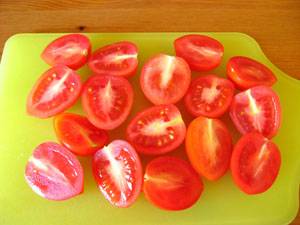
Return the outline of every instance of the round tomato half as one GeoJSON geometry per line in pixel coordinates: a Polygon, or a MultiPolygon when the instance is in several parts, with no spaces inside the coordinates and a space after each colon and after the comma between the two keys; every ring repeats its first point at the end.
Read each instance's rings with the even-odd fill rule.
{"type": "Polygon", "coordinates": [[[158,54],[147,61],[143,66],[140,78],[140,82],[142,90],[145,95],[152,103],[156,105],[169,104],[173,104],[179,101],[185,94],[189,86],[191,79],[191,72],[187,63],[181,58],[173,56],[162,54],[158,54]]]}
{"type": "Polygon", "coordinates": [[[177,56],[181,57],[186,60],[192,70],[199,71],[207,71],[216,68],[221,62],[222,57],[224,52],[224,48],[222,44],[217,40],[207,36],[202,35],[198,35],[192,34],[194,35],[186,35],[179,38],[175,40],[174,44],[176,53],[177,56]]]}
{"type": "Polygon", "coordinates": [[[83,171],[79,161],[77,159],[71,152],[62,146],[53,142],[46,142],[41,144],[33,151],[32,155],[28,161],[25,171],[25,178],[28,184],[34,192],[44,198],[51,200],[63,200],[68,199],[77,195],[83,192],[83,171]]]}
{"type": "Polygon", "coordinates": [[[95,51],[92,55],[89,60],[88,65],[92,71],[96,74],[102,74],[127,77],[135,74],[138,64],[138,50],[135,44],[127,41],[123,41],[105,46],[95,51]]]}
{"type": "Polygon", "coordinates": [[[82,96],[82,102],[83,108],[86,113],[89,120],[93,125],[101,129],[107,130],[111,130],[117,127],[123,123],[126,119],[130,112],[133,102],[133,90],[130,83],[125,78],[121,77],[105,75],[94,75],[89,78],[85,84],[83,89],[82,96]]]}
{"type": "Polygon", "coordinates": [[[143,190],[147,199],[152,203],[160,208],[167,210],[182,210],[191,207],[199,198],[203,190],[203,185],[200,177],[194,170],[189,163],[181,159],[175,157],[167,156],[156,158],[149,163],[146,168],[144,179],[143,190]]]}
{"type": "Polygon", "coordinates": [[[126,131],[127,139],[135,148],[139,152],[146,154],[156,155],[165,153],[171,151],[175,149],[184,141],[186,130],[185,124],[178,109],[175,105],[163,105],[151,107],[137,114],[128,126],[126,131]]]}
{"type": "Polygon", "coordinates": [[[140,160],[135,150],[128,142],[120,140],[115,140],[108,145],[96,152],[93,158],[93,173],[98,186],[100,190],[106,199],[113,205],[120,207],[128,207],[134,203],[138,196],[141,190],[142,184],[142,168],[140,160]]]}
{"type": "Polygon", "coordinates": [[[227,75],[236,85],[239,89],[244,90],[256,86],[262,85],[271,86],[276,83],[277,79],[271,70],[264,65],[257,61],[253,59],[247,57],[241,56],[235,56],[230,59],[227,64],[227,75]]]}
{"type": "Polygon", "coordinates": [[[58,64],[62,64],[67,66],[70,68],[75,70],[79,68],[84,65],[87,61],[91,51],[91,44],[88,38],[81,34],[69,34],[60,37],[56,39],[47,46],[44,50],[41,55],[42,59],[49,65],[54,66],[58,64]]]}
{"type": "Polygon", "coordinates": [[[230,116],[232,120],[239,132],[243,134],[251,132],[257,132],[262,133],[266,137],[270,138],[276,135],[281,123],[281,109],[280,105],[279,98],[275,92],[270,88],[266,86],[258,86],[249,89],[234,96],[230,109],[230,116]]]}
{"type": "Polygon", "coordinates": [[[203,76],[197,78],[193,80],[187,93],[184,100],[185,101],[185,105],[187,109],[192,115],[197,116],[204,116],[213,118],[218,117],[222,115],[226,112],[229,107],[233,97],[234,91],[234,86],[231,81],[223,78],[220,78],[214,75],[209,75],[203,76]]]}
{"type": "Polygon", "coordinates": [[[103,147],[108,141],[108,135],[106,131],[98,129],[98,128],[91,124],[87,118],[83,116],[71,113],[62,113],[54,118],[54,127],[58,140],[66,147],[71,150],[75,154],[84,156],[86,155],[90,155],[96,152],[98,149],[103,147]]]}
{"type": "Polygon", "coordinates": [[[232,149],[232,141],[231,136],[229,131],[225,125],[221,120],[217,119],[213,119],[202,117],[200,116],[191,122],[188,128],[186,138],[186,151],[189,159],[192,165],[197,172],[209,180],[216,180],[223,176],[229,168],[232,149]]]}
{"type": "Polygon", "coordinates": [[[233,178],[238,187],[244,192],[248,194],[256,194],[264,192],[270,188],[274,182],[278,174],[280,167],[281,163],[281,159],[280,152],[277,146],[272,142],[259,133],[248,133],[241,138],[237,143],[234,148],[231,161],[231,169],[233,178]]]}
{"type": "Polygon", "coordinates": [[[55,115],[65,110],[74,104],[78,98],[80,94],[82,85],[79,76],[72,70],[67,67],[62,65],[57,66],[53,67],[44,73],[37,81],[33,87],[27,99],[27,111],[30,115],[41,118],[47,118],[55,115]]]}

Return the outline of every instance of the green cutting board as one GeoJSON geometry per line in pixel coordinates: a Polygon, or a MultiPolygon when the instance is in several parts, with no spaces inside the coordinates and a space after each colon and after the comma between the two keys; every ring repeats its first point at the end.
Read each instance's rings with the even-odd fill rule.
{"type": "MultiPolygon", "coordinates": [[[[42,142],[49,140],[56,140],[52,125],[52,119],[42,120],[27,116],[25,112],[26,97],[37,78],[49,67],[40,59],[40,54],[46,45],[61,34],[19,34],[12,37],[7,41],[3,52],[0,70],[0,225],[187,225],[210,224],[238,224],[265,225],[288,224],[296,215],[298,208],[298,201],[300,162],[300,82],[288,76],[281,71],[268,60],[255,40],[247,35],[240,33],[204,33],[219,40],[225,46],[225,52],[221,66],[211,72],[225,77],[225,65],[230,57],[236,55],[245,55],[256,59],[267,65],[276,75],[279,81],[273,86],[280,97],[283,113],[283,119],[280,131],[274,140],[281,149],[282,159],[282,166],[278,177],[273,187],[263,194],[251,196],[244,194],[234,185],[230,172],[217,182],[204,181],[205,189],[200,199],[192,208],[177,212],[164,211],[156,208],[146,201],[142,193],[134,205],[127,209],[121,209],[115,208],[108,203],[96,188],[91,172],[91,158],[80,158],[85,172],[85,189],[84,193],[72,199],[60,202],[48,201],[33,193],[24,180],[24,170],[26,162],[35,146],[42,142]]],[[[139,73],[142,63],[150,56],[160,52],[174,54],[173,40],[186,33],[95,33],[86,35],[91,39],[94,50],[99,47],[116,41],[125,40],[133,41],[139,48],[139,72],[131,79],[135,92],[134,108],[127,121],[116,131],[111,133],[111,139],[118,138],[124,138],[124,130],[129,120],[138,111],[151,104],[144,97],[138,86],[139,73]]],[[[78,71],[84,80],[90,73],[89,69],[85,67],[78,71]]],[[[229,125],[236,141],[238,135],[226,115],[224,119],[229,125]]],[[[191,120],[180,102],[179,106],[186,122],[191,120]]],[[[80,101],[69,111],[81,113],[80,101]]],[[[184,156],[184,148],[182,146],[172,154],[184,156]]],[[[144,164],[150,158],[143,158],[144,164]]]]}

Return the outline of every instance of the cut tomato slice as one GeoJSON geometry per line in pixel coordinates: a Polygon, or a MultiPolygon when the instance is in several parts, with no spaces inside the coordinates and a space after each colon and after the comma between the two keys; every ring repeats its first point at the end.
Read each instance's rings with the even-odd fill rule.
{"type": "Polygon", "coordinates": [[[162,209],[169,210],[182,210],[191,207],[199,198],[203,190],[203,185],[200,177],[194,170],[190,165],[190,164],[183,160],[175,157],[167,156],[163,156],[153,160],[147,165],[144,177],[144,181],[143,190],[147,199],[155,205],[162,209]]]}
{"type": "Polygon", "coordinates": [[[281,109],[280,105],[279,98],[275,92],[270,88],[266,86],[258,86],[249,89],[236,95],[233,100],[231,105],[230,112],[230,116],[232,120],[239,132],[243,134],[251,132],[257,132],[262,133],[266,137],[270,138],[276,135],[280,126],[281,122],[281,109]]]}
{"type": "Polygon", "coordinates": [[[82,102],[83,108],[87,115],[87,117],[92,124],[101,129],[107,130],[111,130],[117,127],[123,123],[126,119],[129,114],[132,107],[133,99],[133,90],[130,83],[126,79],[122,77],[103,75],[94,75],[88,79],[84,86],[82,94],[82,102]]]}
{"type": "Polygon", "coordinates": [[[71,113],[63,113],[55,117],[54,122],[54,126],[57,138],[61,143],[75,154],[84,156],[93,154],[100,148],[102,148],[108,141],[108,135],[106,131],[98,129],[98,128],[91,124],[87,118],[80,115],[75,114],[71,113]]]}
{"type": "Polygon", "coordinates": [[[135,74],[138,64],[138,50],[135,44],[127,41],[123,41],[105,46],[95,51],[90,58],[88,64],[91,70],[96,74],[103,74],[107,75],[122,76],[127,77],[135,74]]]}
{"type": "Polygon", "coordinates": [[[105,147],[96,152],[93,158],[93,173],[98,186],[100,190],[106,199],[113,205],[119,207],[128,207],[133,204],[136,200],[141,190],[142,182],[142,168],[140,160],[135,150],[128,142],[120,140],[115,140],[105,147]]]}
{"type": "Polygon", "coordinates": [[[166,153],[171,151],[175,149],[184,141],[186,130],[185,124],[178,109],[175,105],[163,105],[151,107],[137,114],[133,120],[129,124],[126,131],[127,139],[135,148],[139,152],[153,155],[166,153]]]}
{"type": "Polygon", "coordinates": [[[221,62],[222,57],[224,52],[224,48],[222,44],[218,41],[210,37],[202,35],[196,35],[186,35],[175,40],[174,44],[176,53],[177,56],[181,57],[186,60],[192,70],[199,71],[207,71],[216,68],[221,62]]]}
{"type": "Polygon", "coordinates": [[[185,97],[185,105],[187,109],[192,115],[197,116],[204,116],[212,118],[221,116],[226,112],[229,107],[233,97],[234,91],[234,86],[231,81],[223,78],[220,78],[214,75],[209,75],[203,76],[197,78],[193,80],[187,93],[185,97]]]}
{"type": "Polygon", "coordinates": [[[28,97],[27,102],[27,112],[31,115],[37,117],[43,118],[47,118],[55,115],[65,110],[74,104],[78,98],[80,94],[82,85],[79,76],[72,70],[67,67],[62,65],[59,65],[52,68],[47,71],[41,76],[33,87],[28,97]]]}
{"type": "Polygon", "coordinates": [[[232,149],[232,141],[231,136],[229,131],[225,125],[221,120],[202,117],[200,116],[191,122],[188,128],[186,138],[186,151],[189,159],[192,165],[197,172],[209,180],[216,180],[223,176],[229,168],[230,160],[232,149]]]}
{"type": "Polygon", "coordinates": [[[187,63],[181,58],[173,56],[162,54],[158,54],[147,61],[144,65],[141,73],[140,82],[142,90],[145,95],[152,103],[156,105],[169,104],[173,104],[179,101],[185,94],[189,86],[191,79],[191,72],[187,63]]]}
{"type": "Polygon", "coordinates": [[[276,83],[277,79],[271,70],[264,65],[257,61],[253,59],[247,57],[241,56],[235,56],[230,59],[227,64],[227,75],[236,85],[239,89],[244,90],[256,86],[262,85],[271,86],[276,83]]]}
{"type": "Polygon", "coordinates": [[[237,143],[234,148],[231,161],[231,169],[233,178],[238,187],[244,192],[248,194],[256,194],[264,192],[270,188],[274,182],[278,174],[280,167],[281,163],[281,159],[280,152],[277,146],[272,142],[259,133],[248,133],[241,138],[237,143]]]}
{"type": "Polygon", "coordinates": [[[72,69],[76,70],[82,66],[86,63],[91,51],[91,44],[89,40],[86,36],[79,34],[69,34],[60,37],[49,44],[44,50],[41,55],[42,59],[49,65],[54,66],[58,64],[62,64],[67,66],[72,69]]]}
{"type": "Polygon", "coordinates": [[[28,184],[34,192],[44,198],[51,200],[63,200],[68,199],[77,195],[83,192],[83,171],[81,166],[79,162],[75,156],[65,148],[62,146],[53,142],[46,142],[41,144],[35,149],[26,166],[25,173],[25,178],[28,184]]]}

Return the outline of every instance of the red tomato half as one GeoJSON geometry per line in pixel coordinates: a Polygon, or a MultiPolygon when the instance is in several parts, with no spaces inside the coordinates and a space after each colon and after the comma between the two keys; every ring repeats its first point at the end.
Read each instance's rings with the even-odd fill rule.
{"type": "Polygon", "coordinates": [[[177,56],[181,57],[186,60],[192,70],[199,71],[207,71],[213,69],[219,65],[221,61],[224,52],[224,48],[222,44],[218,41],[210,37],[202,35],[186,35],[175,40],[174,44],[176,53],[177,56]]]}
{"type": "Polygon", "coordinates": [[[243,134],[255,131],[261,133],[266,137],[270,138],[276,135],[281,123],[281,109],[280,105],[279,98],[275,92],[270,88],[266,86],[258,86],[249,89],[236,95],[233,100],[231,105],[230,112],[230,116],[232,120],[239,132],[243,134]]]}
{"type": "Polygon", "coordinates": [[[138,50],[135,44],[127,41],[123,41],[105,46],[99,49],[94,52],[89,60],[88,64],[91,70],[96,74],[102,74],[127,77],[135,74],[138,64],[138,60],[137,58],[138,54],[138,50]]]}
{"type": "Polygon", "coordinates": [[[213,118],[218,117],[222,115],[226,112],[229,107],[233,97],[234,91],[234,86],[231,81],[223,78],[220,78],[214,75],[209,75],[203,76],[197,78],[193,80],[187,93],[185,97],[185,104],[187,109],[192,115],[196,116],[200,116],[200,115],[213,118]]]}
{"type": "Polygon", "coordinates": [[[280,152],[277,146],[272,142],[259,133],[248,133],[241,138],[237,143],[234,148],[231,161],[231,169],[233,178],[238,187],[243,191],[248,194],[256,194],[264,192],[270,188],[274,182],[278,174],[280,167],[281,163],[281,159],[280,152]]]}
{"type": "Polygon", "coordinates": [[[136,152],[130,144],[125,141],[119,140],[115,140],[105,147],[96,152],[93,158],[93,173],[96,181],[100,190],[106,199],[113,205],[120,207],[128,207],[134,203],[138,196],[141,190],[142,182],[142,168],[140,160],[136,152]]]}
{"type": "Polygon", "coordinates": [[[169,104],[173,104],[179,101],[185,94],[189,86],[191,79],[191,72],[187,63],[181,58],[173,56],[162,54],[158,54],[147,61],[144,65],[141,73],[140,82],[142,90],[145,95],[152,103],[156,105],[169,104]]]}
{"type": "Polygon", "coordinates": [[[153,154],[151,155],[162,154],[171,151],[175,149],[184,141],[186,130],[185,124],[178,109],[175,105],[163,105],[151,107],[137,114],[127,127],[126,134],[129,141],[135,148],[139,152],[146,154],[153,154]]]}
{"type": "Polygon", "coordinates": [[[91,44],[89,40],[86,36],[79,34],[69,34],[63,36],[56,39],[47,46],[44,50],[41,55],[42,59],[49,65],[54,66],[58,64],[62,64],[67,66],[75,70],[82,66],[86,63],[91,51],[91,44]]]}
{"type": "Polygon", "coordinates": [[[33,87],[28,97],[27,102],[27,112],[31,115],[37,117],[43,118],[47,118],[55,115],[62,112],[68,108],[73,105],[78,98],[80,94],[82,85],[79,76],[72,70],[67,67],[62,65],[59,65],[52,68],[47,71],[38,79],[36,83],[33,87]]]}
{"type": "Polygon", "coordinates": [[[167,156],[156,158],[147,165],[144,177],[144,181],[143,190],[147,199],[155,205],[162,209],[169,210],[180,210],[188,208],[195,204],[199,198],[203,190],[203,185],[200,177],[194,170],[190,165],[190,164],[183,160],[175,157],[167,156]]]}
{"type": "Polygon", "coordinates": [[[92,124],[101,129],[107,130],[111,130],[117,127],[125,121],[131,109],[133,101],[133,90],[130,83],[126,79],[122,77],[103,75],[94,75],[88,79],[84,86],[82,94],[82,102],[83,108],[87,115],[87,117],[92,124]]]}
{"type": "Polygon", "coordinates": [[[232,149],[232,142],[230,132],[222,121],[217,119],[213,119],[202,117],[200,116],[191,122],[188,128],[186,138],[186,151],[190,161],[195,170],[201,175],[210,180],[217,180],[225,174],[229,167],[232,149]]]}
{"type": "Polygon", "coordinates": [[[247,57],[239,56],[235,56],[230,59],[227,64],[227,76],[236,84],[239,89],[244,90],[252,87],[261,85],[272,86],[277,80],[275,76],[271,70],[264,65],[257,61],[253,59],[247,57]]]}
{"type": "Polygon", "coordinates": [[[71,150],[75,154],[84,156],[86,155],[90,155],[94,153],[99,149],[103,147],[108,141],[108,135],[106,131],[97,128],[89,122],[87,118],[80,115],[69,113],[62,113],[54,118],[54,127],[58,140],[66,147],[71,150]]]}
{"type": "Polygon", "coordinates": [[[44,198],[51,200],[63,200],[68,199],[79,194],[83,191],[83,171],[81,166],[79,162],[75,156],[65,148],[62,146],[53,142],[46,142],[41,144],[35,149],[26,166],[25,173],[25,178],[28,184],[34,192],[44,198]]]}

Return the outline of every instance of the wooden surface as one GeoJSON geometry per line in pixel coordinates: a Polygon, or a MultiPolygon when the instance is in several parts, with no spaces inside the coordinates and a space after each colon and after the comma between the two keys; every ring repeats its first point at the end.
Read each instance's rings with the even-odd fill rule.
{"type": "MultiPolygon", "coordinates": [[[[27,0],[0,0],[0,53],[5,41],[8,37],[16,33],[31,32],[123,32],[138,31],[142,32],[153,31],[235,31],[247,33],[256,39],[269,59],[286,73],[300,79],[300,0],[273,1],[269,0],[243,1],[245,0],[217,1],[176,0],[170,1],[164,0],[158,1],[152,0],[148,1],[134,0],[127,1],[117,0],[90,0],[86,1],[72,0],[58,1],[43,0],[39,1],[27,0]]],[[[300,224],[300,212],[297,217],[292,224],[300,224]]]]}

